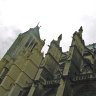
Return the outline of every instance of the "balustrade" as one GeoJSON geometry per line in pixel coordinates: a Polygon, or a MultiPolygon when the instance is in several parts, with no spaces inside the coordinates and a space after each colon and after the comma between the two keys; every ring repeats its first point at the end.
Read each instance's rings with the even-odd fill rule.
{"type": "Polygon", "coordinates": [[[82,74],[74,76],[71,77],[72,82],[73,81],[77,81],[88,80],[96,80],[96,74],[94,73],[88,73],[86,74],[82,74]]]}

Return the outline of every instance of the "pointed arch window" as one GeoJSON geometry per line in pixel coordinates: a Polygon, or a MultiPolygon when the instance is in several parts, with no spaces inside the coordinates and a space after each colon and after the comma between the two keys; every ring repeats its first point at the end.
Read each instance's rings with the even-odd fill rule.
{"type": "Polygon", "coordinates": [[[30,37],[27,42],[26,41],[25,47],[28,47],[29,43],[32,41],[32,37],[30,37]]]}

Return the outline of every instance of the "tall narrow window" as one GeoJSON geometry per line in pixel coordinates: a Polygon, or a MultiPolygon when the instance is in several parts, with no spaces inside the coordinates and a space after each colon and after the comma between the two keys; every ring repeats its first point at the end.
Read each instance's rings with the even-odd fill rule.
{"type": "Polygon", "coordinates": [[[27,42],[26,41],[25,47],[29,47],[28,46],[32,40],[32,37],[30,37],[27,42]]]}
{"type": "Polygon", "coordinates": [[[32,47],[35,41],[36,40],[32,40],[29,45],[29,47],[32,47]]]}
{"type": "Polygon", "coordinates": [[[4,67],[0,75],[0,84],[8,72],[10,70],[6,67],[4,67]]]}
{"type": "Polygon", "coordinates": [[[24,87],[20,92],[18,96],[27,96],[30,90],[31,86],[27,87],[24,87]]]}

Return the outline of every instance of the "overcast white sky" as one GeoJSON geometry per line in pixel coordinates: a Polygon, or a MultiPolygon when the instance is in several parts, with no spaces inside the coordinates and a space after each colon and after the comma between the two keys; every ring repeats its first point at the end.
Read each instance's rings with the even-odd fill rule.
{"type": "MultiPolygon", "coordinates": [[[[52,39],[56,39],[58,36],[58,35],[62,33],[63,35],[63,39],[61,43],[62,48],[63,46],[63,51],[69,50],[68,49],[71,43],[72,35],[74,32],[74,31],[78,30],[81,25],[83,26],[83,30],[84,30],[83,34],[83,38],[84,38],[86,44],[92,43],[96,42],[95,35],[96,37],[96,0],[0,0],[0,58],[2,57],[11,45],[16,38],[18,34],[26,31],[30,28],[36,26],[39,21],[41,26],[40,31],[41,37],[42,39],[46,39],[46,44],[47,46],[49,44],[52,39]]],[[[48,48],[45,46],[43,50],[45,50],[48,48]]]]}

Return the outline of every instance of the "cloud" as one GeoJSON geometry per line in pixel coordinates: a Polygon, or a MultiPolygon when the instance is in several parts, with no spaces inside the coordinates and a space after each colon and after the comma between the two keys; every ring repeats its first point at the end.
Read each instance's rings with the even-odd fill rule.
{"type": "MultiPolygon", "coordinates": [[[[24,32],[28,30],[30,28],[34,26],[40,21],[40,25],[42,26],[40,29],[41,37],[42,39],[46,39],[46,46],[49,45],[52,39],[57,39],[57,38],[61,33],[63,34],[63,38],[61,44],[62,48],[64,51],[68,50],[68,49],[71,44],[72,38],[71,38],[74,31],[78,30],[81,25],[83,26],[84,31],[83,36],[86,44],[93,43],[91,42],[96,42],[95,38],[96,32],[95,26],[96,22],[96,8],[95,3],[96,5],[96,0],[46,0],[48,1],[44,0],[0,0],[0,41],[0,56],[6,52],[5,50],[7,50],[13,42],[18,34],[20,33],[20,29],[21,30],[24,32]],[[14,27],[7,27],[9,26],[16,26],[14,27]],[[4,26],[1,25],[3,24],[4,26]]],[[[46,50],[47,48],[43,49],[46,50]]]]}
{"type": "Polygon", "coordinates": [[[96,34],[96,16],[95,18],[96,15],[92,15],[94,16],[87,16],[83,17],[83,28],[84,30],[83,35],[85,42],[86,45],[93,43],[95,43],[96,41],[96,36],[95,38],[96,34]]]}
{"type": "Polygon", "coordinates": [[[21,30],[20,30],[17,28],[11,26],[11,27],[4,26],[0,26],[0,35],[1,33],[0,38],[0,58],[4,57],[3,56],[12,44],[15,40],[17,37],[20,32],[21,34],[21,30]]]}

